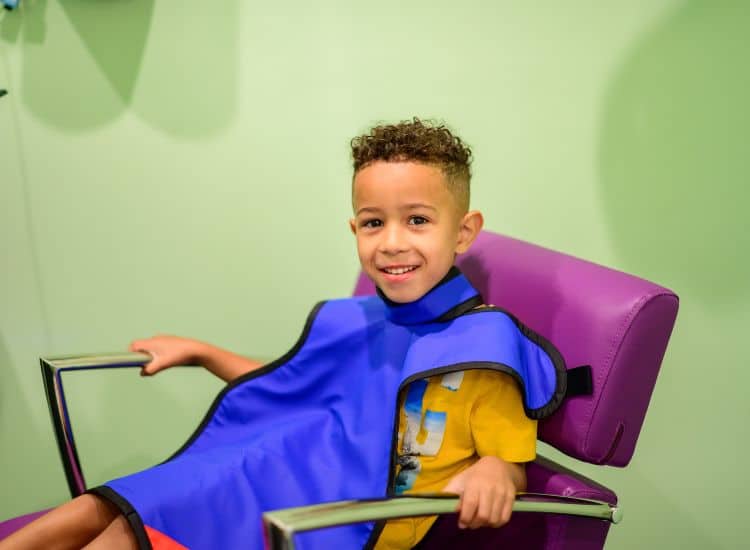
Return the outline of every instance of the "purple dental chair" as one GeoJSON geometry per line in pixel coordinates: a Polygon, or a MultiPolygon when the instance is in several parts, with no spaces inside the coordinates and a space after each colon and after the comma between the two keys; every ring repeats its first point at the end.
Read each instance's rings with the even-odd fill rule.
{"type": "MultiPolygon", "coordinates": [[[[678,309],[678,298],[673,292],[648,281],[518,240],[484,231],[469,253],[459,257],[458,266],[482,294],[486,302],[508,310],[529,327],[555,344],[565,359],[568,369],[589,364],[591,376],[575,379],[580,394],[568,398],[557,412],[539,424],[539,438],[576,459],[599,465],[626,466],[631,460],[678,309]]],[[[410,499],[398,498],[364,503],[361,510],[355,502],[284,511],[264,515],[271,548],[293,548],[293,533],[329,525],[410,515],[442,514],[420,545],[419,550],[513,548],[556,550],[590,550],[603,548],[610,524],[618,522],[617,496],[610,490],[541,456],[527,466],[528,496],[519,495],[510,524],[498,529],[458,530],[454,509],[456,498],[410,499]],[[398,512],[386,507],[391,504],[401,507],[398,512]]],[[[123,354],[42,359],[42,370],[56,436],[71,494],[80,495],[86,487],[67,413],[61,375],[64,371],[120,367],[137,367],[149,360],[145,355],[123,354]]],[[[34,519],[40,512],[0,523],[0,539],[34,519]]],[[[354,295],[374,294],[373,284],[361,274],[354,295]]]]}

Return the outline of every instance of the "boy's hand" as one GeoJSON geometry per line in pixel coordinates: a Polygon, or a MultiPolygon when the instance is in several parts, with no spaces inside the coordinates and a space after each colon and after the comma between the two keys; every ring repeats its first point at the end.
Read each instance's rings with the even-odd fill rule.
{"type": "Polygon", "coordinates": [[[129,347],[130,351],[144,352],[152,356],[152,360],[141,369],[141,376],[150,376],[169,367],[179,365],[194,365],[199,361],[201,350],[204,344],[195,340],[169,335],[158,335],[150,338],[132,341],[129,347]]]}
{"type": "Polygon", "coordinates": [[[443,490],[461,495],[456,511],[459,512],[459,528],[477,528],[485,526],[500,527],[509,521],[517,491],[525,486],[525,471],[523,465],[506,462],[494,456],[486,456],[479,459],[475,464],[453,477],[443,490]]]}

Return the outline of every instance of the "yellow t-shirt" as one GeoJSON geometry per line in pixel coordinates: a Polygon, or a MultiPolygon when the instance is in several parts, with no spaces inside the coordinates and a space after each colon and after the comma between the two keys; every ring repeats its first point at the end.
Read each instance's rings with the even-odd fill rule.
{"type": "MultiPolygon", "coordinates": [[[[401,398],[398,445],[398,462],[395,480],[395,494],[407,494],[440,492],[453,476],[475,463],[479,457],[493,455],[509,462],[527,462],[535,459],[537,422],[525,416],[520,389],[510,376],[496,371],[476,369],[435,376],[411,383],[401,398]]],[[[424,536],[436,518],[432,516],[388,521],[376,544],[376,550],[390,550],[411,548],[424,536]]]]}

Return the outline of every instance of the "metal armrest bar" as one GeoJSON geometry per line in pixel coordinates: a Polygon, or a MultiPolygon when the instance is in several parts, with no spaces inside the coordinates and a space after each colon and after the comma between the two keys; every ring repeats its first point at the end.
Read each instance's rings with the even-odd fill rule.
{"type": "MultiPolygon", "coordinates": [[[[294,534],[306,531],[355,523],[409,517],[439,515],[455,512],[459,499],[453,494],[437,494],[417,497],[401,497],[367,500],[354,500],[284,509],[265,513],[263,519],[267,547],[273,550],[294,550],[294,534]]],[[[618,523],[622,520],[622,512],[608,503],[594,500],[533,493],[522,493],[517,496],[513,506],[513,512],[549,513],[587,517],[618,523]]]]}
{"type": "Polygon", "coordinates": [[[62,372],[68,371],[113,368],[126,368],[141,367],[150,361],[150,356],[143,353],[111,353],[107,354],[94,354],[59,356],[40,359],[42,375],[53,428],[70,492],[72,497],[82,494],[86,489],[86,485],[77,451],[69,416],[61,376],[62,372]]]}

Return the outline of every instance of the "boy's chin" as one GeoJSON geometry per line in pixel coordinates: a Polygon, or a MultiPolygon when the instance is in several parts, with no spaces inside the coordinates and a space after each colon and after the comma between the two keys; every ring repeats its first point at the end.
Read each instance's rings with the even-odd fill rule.
{"type": "Polygon", "coordinates": [[[418,300],[426,294],[426,290],[421,292],[416,289],[396,289],[388,288],[383,285],[383,287],[379,287],[382,293],[392,302],[399,304],[404,304],[413,302],[418,300]]]}

